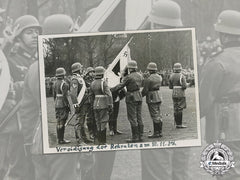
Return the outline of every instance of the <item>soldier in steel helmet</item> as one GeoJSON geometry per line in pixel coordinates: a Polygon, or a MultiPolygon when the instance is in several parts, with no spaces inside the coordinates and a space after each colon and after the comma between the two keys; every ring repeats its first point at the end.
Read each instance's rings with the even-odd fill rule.
{"type": "Polygon", "coordinates": [[[162,137],[162,119],[160,111],[160,107],[162,100],[160,91],[160,87],[162,82],[162,78],[161,76],[157,74],[157,67],[156,63],[150,62],[147,67],[147,69],[149,72],[150,76],[146,79],[145,79],[143,88],[142,93],[142,97],[146,96],[146,102],[148,105],[149,110],[151,117],[153,121],[153,126],[154,130],[153,134],[148,136],[150,138],[157,138],[162,137]]]}
{"type": "Polygon", "coordinates": [[[94,135],[96,131],[96,123],[94,118],[93,111],[91,104],[91,97],[89,96],[90,90],[90,86],[91,84],[94,80],[94,68],[92,67],[88,67],[86,71],[86,73],[83,78],[85,82],[86,86],[86,96],[88,96],[88,97],[85,104],[86,104],[86,120],[88,128],[90,139],[94,140],[94,135]]]}
{"type": "MultiPolygon", "coordinates": [[[[29,156],[31,156],[33,162],[29,163],[34,168],[32,172],[35,176],[29,179],[32,179],[40,180],[45,179],[50,179],[54,180],[69,179],[73,180],[81,178],[79,176],[83,179],[87,177],[92,180],[92,174],[91,168],[93,165],[93,158],[96,158],[92,155],[77,153],[62,154],[42,155],[42,133],[41,124],[40,101],[40,89],[39,74],[38,70],[39,70],[38,62],[37,61],[33,64],[32,64],[27,75],[25,79],[24,86],[23,97],[21,105],[20,113],[22,128],[24,134],[25,146],[28,146],[29,152],[29,156]],[[80,162],[82,167],[79,169],[77,168],[80,162]],[[76,170],[81,170],[81,174],[79,171],[76,170]]],[[[58,32],[58,29],[55,29],[46,25],[44,20],[43,27],[43,31],[46,32],[48,31],[50,34],[54,34],[58,32]]],[[[65,24],[67,22],[59,21],[59,17],[52,15],[46,18],[56,22],[65,24]]],[[[64,33],[71,33],[68,28],[64,33]]],[[[56,78],[52,78],[55,85],[56,78]]],[[[31,177],[29,172],[26,177],[31,177]]],[[[27,174],[25,170],[24,173],[22,174],[27,174]]]]}
{"type": "Polygon", "coordinates": [[[41,27],[37,19],[30,15],[25,15],[17,18],[13,25],[14,32],[13,37],[13,44],[11,45],[12,49],[4,51],[6,57],[8,61],[11,79],[11,86],[9,89],[9,95],[10,101],[6,100],[8,107],[5,112],[6,113],[2,120],[8,120],[3,129],[4,136],[0,136],[5,140],[1,145],[1,147],[8,149],[7,155],[3,153],[5,164],[7,165],[4,167],[8,168],[7,173],[4,178],[9,179],[21,178],[25,179],[26,174],[21,173],[26,171],[31,168],[27,165],[28,160],[25,155],[24,148],[24,140],[22,132],[20,130],[21,126],[20,125],[19,113],[20,103],[22,97],[23,85],[24,79],[30,65],[36,60],[37,48],[37,37],[41,32],[41,27]],[[17,146],[18,147],[18,151],[14,148],[17,146]]]}
{"type": "Polygon", "coordinates": [[[43,29],[43,34],[57,34],[70,33],[74,31],[74,23],[71,17],[67,15],[63,14],[54,14],[49,16],[44,20],[43,29]],[[58,22],[61,21],[61,23],[58,22]]]}
{"type": "Polygon", "coordinates": [[[57,132],[58,145],[59,144],[66,144],[71,142],[69,141],[64,139],[65,125],[67,119],[69,114],[70,109],[68,99],[69,93],[68,95],[69,87],[66,81],[64,80],[66,73],[65,69],[60,67],[56,69],[56,76],[57,80],[55,84],[54,85],[54,90],[53,95],[55,102],[55,110],[57,122],[57,128],[56,126],[57,132]]]}
{"type": "MultiPolygon", "coordinates": [[[[141,151],[142,173],[142,179],[150,179],[155,180],[163,179],[163,180],[167,179],[182,180],[189,179],[188,172],[189,150],[185,148],[177,148],[173,149],[155,149],[147,151],[141,151]],[[168,170],[158,170],[161,169],[166,169],[165,166],[168,166],[168,170]],[[154,161],[154,166],[152,165],[154,161]]],[[[149,14],[148,29],[154,29],[171,28],[182,27],[181,10],[180,5],[175,2],[170,0],[159,0],[153,4],[152,9],[149,14]]],[[[142,26],[142,28],[147,28],[146,26],[142,26]]],[[[167,85],[168,83],[168,76],[167,78],[167,85]]]]}
{"type": "Polygon", "coordinates": [[[87,90],[86,84],[82,76],[81,77],[82,71],[82,66],[79,62],[75,62],[77,63],[72,64],[71,68],[72,72],[72,76],[70,81],[70,93],[71,97],[75,110],[75,112],[77,120],[76,130],[75,132],[78,143],[82,144],[87,143],[93,142],[93,141],[88,139],[86,134],[85,131],[85,127],[84,127],[86,115],[87,115],[88,109],[90,105],[89,102],[89,96],[87,90]]]}
{"type": "Polygon", "coordinates": [[[16,87],[18,89],[16,92],[16,97],[19,101],[21,99],[22,91],[22,87],[24,79],[30,65],[37,60],[37,36],[41,33],[42,29],[38,21],[34,16],[29,15],[25,15],[20,17],[14,22],[13,28],[15,29],[14,35],[13,33],[14,38],[14,42],[13,47],[17,48],[15,49],[8,54],[7,55],[8,63],[9,61],[10,72],[16,87]]]}
{"type": "MultiPolygon", "coordinates": [[[[218,140],[223,142],[233,151],[234,157],[234,161],[239,161],[240,157],[239,155],[240,147],[240,118],[239,114],[240,110],[240,100],[239,91],[240,83],[239,78],[240,74],[239,69],[240,63],[239,59],[240,53],[240,12],[232,10],[224,10],[218,15],[217,22],[215,25],[215,31],[218,32],[219,38],[223,46],[223,50],[212,56],[210,60],[204,66],[201,74],[200,91],[200,113],[201,117],[205,117],[206,121],[205,138],[208,143],[212,143],[218,140]]],[[[234,169],[229,171],[229,173],[218,179],[238,179],[240,173],[238,164],[234,169]]]]}
{"type": "Polygon", "coordinates": [[[185,128],[187,127],[182,124],[183,114],[183,109],[187,108],[186,107],[186,100],[185,91],[187,87],[186,79],[184,75],[181,73],[182,67],[183,66],[179,63],[175,63],[173,69],[174,72],[173,73],[170,77],[169,82],[169,88],[172,89],[173,89],[172,96],[174,108],[174,120],[176,124],[176,128],[185,128]]]}
{"type": "Polygon", "coordinates": [[[95,80],[92,82],[90,87],[91,93],[94,97],[93,106],[94,113],[97,129],[97,136],[98,144],[105,144],[106,142],[106,126],[109,120],[109,113],[111,113],[113,107],[112,94],[107,84],[103,79],[105,71],[105,69],[101,66],[99,66],[95,68],[95,80]]]}
{"type": "Polygon", "coordinates": [[[183,26],[181,18],[181,9],[179,5],[175,2],[171,0],[160,0],[156,2],[153,5],[148,17],[147,21],[143,22],[143,23],[140,27],[140,29],[159,29],[166,28],[181,27],[183,26]]]}
{"type": "Polygon", "coordinates": [[[140,91],[140,87],[142,87],[143,82],[143,78],[141,74],[137,72],[137,62],[134,60],[128,61],[127,68],[130,74],[126,75],[123,79],[122,83],[113,88],[112,87],[112,91],[117,91],[125,87],[127,88],[126,99],[127,112],[127,116],[131,126],[132,134],[132,138],[128,139],[127,142],[138,142],[143,140],[144,125],[143,125],[141,112],[142,110],[142,95],[140,91]]]}

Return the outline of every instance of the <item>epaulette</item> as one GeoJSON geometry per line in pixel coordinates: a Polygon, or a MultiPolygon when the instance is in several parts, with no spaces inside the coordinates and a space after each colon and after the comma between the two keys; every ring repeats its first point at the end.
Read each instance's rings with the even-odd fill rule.
{"type": "Polygon", "coordinates": [[[17,55],[17,54],[25,58],[30,59],[34,61],[37,59],[36,54],[34,55],[32,55],[27,52],[22,48],[18,46],[14,46],[11,50],[10,53],[13,55],[17,55]]]}
{"type": "Polygon", "coordinates": [[[219,46],[216,51],[212,52],[210,56],[208,57],[213,58],[224,52],[224,49],[223,48],[219,46]]]}
{"type": "Polygon", "coordinates": [[[212,52],[210,56],[206,58],[205,62],[203,63],[202,67],[206,66],[208,63],[212,62],[215,58],[216,57],[224,52],[224,49],[221,47],[220,47],[216,49],[218,50],[213,52],[212,52]]]}
{"type": "Polygon", "coordinates": [[[83,80],[82,76],[78,74],[73,74],[71,78],[71,80],[75,79],[81,84],[83,84],[82,80],[83,82],[83,80]]]}

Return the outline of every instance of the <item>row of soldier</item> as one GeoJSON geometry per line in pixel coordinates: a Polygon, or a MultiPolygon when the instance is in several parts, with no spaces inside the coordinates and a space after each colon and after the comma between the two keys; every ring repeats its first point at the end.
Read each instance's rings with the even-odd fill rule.
{"type": "MultiPolygon", "coordinates": [[[[119,108],[119,101],[125,96],[127,111],[127,115],[130,125],[132,134],[132,138],[128,139],[127,142],[143,142],[144,126],[142,119],[142,98],[146,95],[146,102],[153,122],[154,132],[147,137],[152,138],[157,138],[162,137],[162,118],[160,110],[160,106],[162,102],[160,87],[162,83],[162,77],[156,72],[158,71],[156,63],[152,62],[148,64],[147,69],[149,74],[147,78],[144,79],[141,73],[137,72],[137,62],[133,60],[128,62],[127,69],[126,69],[128,73],[123,76],[121,83],[112,88],[108,87],[107,83],[104,79],[105,69],[100,66],[94,69],[89,67],[85,76],[82,77],[82,65],[78,62],[73,64],[71,68],[72,72],[70,80],[65,77],[66,73],[65,69],[61,67],[56,69],[56,76],[57,80],[53,87],[53,92],[55,103],[55,108],[57,123],[57,134],[58,144],[63,144],[70,143],[70,141],[64,139],[65,126],[67,125],[67,120],[70,112],[72,113],[72,117],[76,116],[75,134],[77,139],[78,144],[83,145],[86,143],[93,143],[93,139],[96,144],[106,144],[106,135],[107,123],[109,122],[110,135],[121,134],[121,132],[117,130],[117,120],[119,108]],[[85,120],[87,124],[90,139],[88,139],[84,128],[85,120]],[[128,90],[125,92],[124,87],[128,90]],[[142,91],[139,90],[143,87],[142,91]]],[[[176,63],[174,66],[174,72],[171,76],[169,82],[169,88],[173,89],[174,113],[174,118],[177,128],[183,128],[187,127],[182,124],[182,110],[186,107],[185,90],[187,87],[186,77],[181,72],[182,68],[180,63],[176,63]]]]}
{"type": "MultiPolygon", "coordinates": [[[[169,86],[169,80],[170,76],[173,72],[172,69],[162,69],[164,70],[159,70],[158,73],[162,78],[162,81],[161,86],[169,86]]],[[[47,97],[51,97],[53,94],[53,84],[55,83],[56,79],[55,75],[54,77],[46,77],[45,79],[46,95],[47,97]]],[[[194,71],[192,69],[188,68],[189,69],[182,69],[182,74],[184,74],[186,78],[187,83],[191,83],[193,85],[195,84],[194,71]]],[[[143,73],[140,70],[139,72],[144,76],[142,77],[147,77],[149,73],[147,71],[143,73]]],[[[84,76],[88,74],[89,70],[88,68],[83,70],[84,72],[83,71],[84,76]]],[[[66,78],[70,79],[71,77],[69,76],[66,78]]]]}

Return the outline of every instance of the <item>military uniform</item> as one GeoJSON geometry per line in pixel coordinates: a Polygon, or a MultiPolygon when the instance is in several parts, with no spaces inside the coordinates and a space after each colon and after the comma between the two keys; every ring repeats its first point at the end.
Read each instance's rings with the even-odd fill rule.
{"type": "MultiPolygon", "coordinates": [[[[74,180],[77,179],[78,175],[76,171],[76,167],[78,162],[78,154],[45,155],[42,154],[42,137],[40,105],[40,87],[38,67],[38,62],[36,62],[30,67],[29,72],[25,78],[23,96],[20,111],[20,117],[22,126],[22,130],[24,135],[25,145],[28,149],[30,154],[27,155],[32,157],[32,163],[28,162],[34,169],[35,167],[34,174],[35,175],[32,179],[40,180],[43,179],[52,179],[56,180],[65,179],[69,178],[74,180]]],[[[24,174],[27,172],[25,170],[24,174]]],[[[29,177],[29,173],[27,176],[29,177]]]]}
{"type": "MultiPolygon", "coordinates": [[[[76,170],[79,163],[79,157],[85,156],[86,154],[77,153],[69,154],[62,154],[42,155],[42,139],[41,120],[39,103],[40,99],[39,85],[40,85],[39,79],[38,66],[38,62],[36,62],[29,68],[29,73],[26,77],[24,84],[24,90],[22,104],[20,114],[24,134],[26,142],[31,144],[31,150],[35,171],[35,178],[30,178],[38,180],[46,179],[57,180],[70,179],[74,180],[79,179],[80,173],[76,170]]],[[[88,156],[88,161],[81,162],[81,176],[83,178],[86,172],[91,173],[90,168],[92,156],[88,156]]],[[[63,23],[65,22],[58,19],[57,23],[63,23]]],[[[26,170],[22,173],[26,174],[26,170]]],[[[54,82],[55,85],[55,78],[53,78],[54,82]]],[[[93,177],[89,177],[90,179],[93,177]]]]}
{"type": "Polygon", "coordinates": [[[118,134],[122,134],[122,132],[118,131],[117,128],[117,121],[119,110],[120,100],[122,100],[125,96],[126,93],[124,89],[123,89],[119,91],[114,91],[111,89],[112,94],[113,98],[113,111],[110,115],[109,123],[110,135],[118,134]]]}
{"type": "MultiPolygon", "coordinates": [[[[18,129],[22,128],[19,125],[19,109],[23,91],[23,85],[24,79],[29,67],[32,63],[36,61],[36,51],[35,47],[29,47],[26,43],[24,49],[21,43],[24,38],[19,36],[26,29],[34,27],[35,28],[41,29],[38,22],[36,18],[30,15],[26,16],[21,16],[15,21],[13,29],[18,26],[17,30],[13,33],[14,39],[14,43],[11,50],[6,49],[10,47],[5,47],[7,59],[9,64],[10,74],[13,84],[13,88],[15,92],[15,100],[14,98],[16,104],[13,106],[8,106],[8,109],[5,109],[8,115],[14,112],[11,118],[9,118],[9,123],[7,123],[4,131],[6,131],[8,135],[7,145],[2,144],[1,146],[6,147],[9,154],[5,156],[6,166],[10,163],[9,167],[8,172],[5,177],[7,179],[27,179],[26,176],[27,173],[23,174],[23,172],[27,172],[31,165],[28,168],[28,164],[26,163],[27,159],[24,152],[24,142],[22,132],[18,129]],[[31,55],[26,49],[33,52],[31,55]],[[16,151],[15,147],[18,147],[18,151],[16,151]],[[19,37],[18,42],[15,40],[19,37]]],[[[33,40],[33,35],[37,39],[36,31],[34,34],[31,34],[33,40]]],[[[6,101],[8,105],[9,101],[6,101]]]]}
{"type": "MultiPolygon", "coordinates": [[[[94,81],[91,84],[91,88],[90,86],[91,92],[94,96],[93,106],[94,114],[95,119],[98,133],[98,135],[97,135],[99,143],[102,144],[106,143],[106,126],[109,120],[109,110],[111,110],[113,105],[112,98],[112,94],[109,88],[106,83],[102,78],[103,77],[96,77],[94,81]]],[[[97,70],[97,69],[98,68],[94,69],[97,70]]]]}
{"type": "Polygon", "coordinates": [[[140,91],[140,87],[142,87],[143,82],[143,78],[141,74],[135,71],[131,71],[127,76],[123,78],[123,82],[113,88],[113,92],[121,89],[125,87],[126,85],[127,91],[126,96],[125,101],[126,99],[127,112],[127,116],[129,121],[131,125],[132,133],[132,139],[133,141],[137,141],[141,140],[141,134],[143,134],[143,130],[144,126],[142,121],[142,117],[141,113],[142,109],[142,95],[140,91]]]}
{"type": "Polygon", "coordinates": [[[10,73],[16,87],[16,97],[18,101],[21,99],[22,95],[23,83],[25,76],[28,71],[29,66],[37,60],[36,58],[36,54],[31,54],[27,52],[27,51],[20,47],[18,47],[16,52],[10,52],[10,53],[7,57],[9,63],[10,73]]]}
{"type": "Polygon", "coordinates": [[[57,123],[57,134],[58,142],[59,144],[63,143],[64,139],[65,124],[69,114],[70,110],[69,104],[67,96],[68,96],[68,92],[69,88],[68,84],[62,79],[64,78],[58,78],[55,84],[54,85],[54,92],[55,108],[57,123]]]}
{"type": "MultiPolygon", "coordinates": [[[[146,151],[141,151],[142,175],[142,179],[157,180],[168,180],[166,179],[183,180],[190,179],[188,174],[189,169],[188,164],[189,157],[192,157],[189,152],[189,148],[176,148],[172,149],[168,148],[166,149],[154,149],[146,151]]],[[[149,19],[151,23],[151,29],[160,29],[166,27],[173,28],[182,26],[181,11],[181,7],[175,2],[170,0],[168,1],[157,1],[152,7],[152,9],[149,15],[150,17],[149,19]]],[[[165,72],[163,77],[164,81],[163,85],[169,85],[169,71],[165,72]]]]}
{"type": "Polygon", "coordinates": [[[185,107],[186,109],[186,103],[185,90],[187,87],[186,79],[184,75],[183,75],[179,72],[175,72],[170,76],[169,83],[169,88],[172,89],[173,89],[172,96],[174,108],[174,118],[176,123],[176,127],[179,128],[181,128],[186,127],[182,125],[182,112],[185,107]]]}
{"type": "Polygon", "coordinates": [[[85,124],[85,120],[87,116],[88,109],[90,108],[90,103],[88,99],[88,95],[84,79],[79,74],[75,73],[74,73],[71,78],[70,87],[70,95],[75,108],[75,112],[76,116],[77,124],[75,128],[75,132],[77,140],[78,141],[82,140],[87,143],[89,141],[86,136],[84,124],[85,124]],[[84,91],[82,100],[79,105],[78,98],[78,97],[81,91],[84,91]]]}
{"type": "MultiPolygon", "coordinates": [[[[205,64],[202,71],[200,85],[200,115],[206,119],[205,138],[208,143],[212,143],[218,141],[222,142],[230,148],[234,156],[234,162],[239,161],[240,157],[240,120],[239,116],[240,102],[240,98],[239,93],[240,87],[239,74],[240,76],[239,68],[240,44],[239,40],[240,34],[240,28],[239,24],[240,18],[240,14],[238,11],[226,10],[219,14],[215,29],[219,34],[219,38],[224,48],[222,51],[217,53],[210,58],[209,62],[205,64]]],[[[219,179],[232,180],[239,179],[240,174],[239,165],[237,165],[222,177],[216,178],[219,179]]]]}
{"type": "Polygon", "coordinates": [[[239,75],[239,64],[238,58],[240,54],[240,43],[233,42],[226,45],[224,50],[220,53],[216,55],[206,64],[202,73],[202,78],[200,84],[200,94],[201,92],[200,104],[205,105],[200,107],[201,116],[206,116],[206,136],[207,142],[212,142],[218,139],[222,139],[226,141],[240,141],[240,135],[239,131],[240,127],[239,111],[240,103],[239,90],[240,86],[239,75]]]}
{"type": "Polygon", "coordinates": [[[91,100],[92,102],[91,98],[93,97],[89,96],[90,92],[90,86],[93,81],[94,81],[94,77],[91,76],[87,74],[87,75],[84,76],[84,80],[86,85],[86,91],[85,95],[87,99],[85,103],[84,103],[86,107],[86,120],[87,124],[90,137],[94,137],[94,135],[96,131],[96,123],[94,117],[92,104],[91,106],[91,100]]]}
{"type": "Polygon", "coordinates": [[[148,137],[152,138],[157,137],[161,137],[162,131],[162,119],[160,111],[160,107],[162,100],[161,95],[160,88],[162,81],[162,79],[160,75],[159,76],[156,72],[151,74],[150,75],[144,82],[144,87],[142,91],[142,95],[145,96],[146,96],[146,103],[148,104],[148,108],[152,119],[153,120],[154,134],[151,136],[148,137]]]}
{"type": "MultiPolygon", "coordinates": [[[[20,131],[19,119],[18,112],[20,105],[20,101],[22,94],[22,86],[16,77],[18,72],[10,72],[6,78],[11,78],[9,84],[4,86],[9,86],[8,91],[0,112],[0,116],[1,122],[5,121],[6,123],[2,124],[1,130],[1,150],[3,157],[0,158],[1,171],[2,171],[1,177],[6,176],[3,178],[17,179],[21,179],[21,178],[25,179],[25,175],[21,171],[27,171],[28,167],[26,163],[27,161],[24,151],[23,141],[23,137],[20,131]],[[18,148],[18,151],[14,148],[17,144],[18,148]],[[11,77],[14,75],[15,79],[11,77]],[[8,119],[6,122],[6,117],[8,119]]],[[[14,64],[9,63],[9,70],[11,65],[12,68],[14,64]]],[[[20,80],[24,79],[24,77],[20,80]]],[[[5,92],[1,92],[4,94],[5,92]]],[[[3,67],[6,68],[8,67],[3,67]]]]}

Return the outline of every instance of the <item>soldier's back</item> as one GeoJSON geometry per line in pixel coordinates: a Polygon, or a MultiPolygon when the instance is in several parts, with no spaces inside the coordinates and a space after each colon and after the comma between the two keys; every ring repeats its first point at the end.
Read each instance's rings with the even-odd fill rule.
{"type": "Polygon", "coordinates": [[[127,86],[127,89],[131,89],[131,87],[137,85],[138,89],[136,89],[132,88],[135,90],[139,90],[140,87],[142,87],[143,81],[143,77],[140,73],[136,72],[132,72],[134,73],[130,73],[126,78],[128,79],[128,82],[126,86],[127,86]]]}
{"type": "Polygon", "coordinates": [[[169,82],[174,86],[181,86],[181,84],[180,80],[181,76],[184,76],[180,73],[173,73],[170,75],[169,82]]]}
{"type": "Polygon", "coordinates": [[[150,91],[154,90],[158,90],[160,88],[162,80],[162,77],[156,73],[152,74],[151,74],[148,79],[149,81],[149,89],[150,91]]]}
{"type": "Polygon", "coordinates": [[[91,84],[91,88],[95,96],[96,95],[103,95],[104,94],[103,89],[103,85],[104,81],[101,79],[98,79],[94,80],[91,84]]]}

